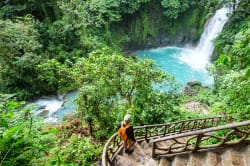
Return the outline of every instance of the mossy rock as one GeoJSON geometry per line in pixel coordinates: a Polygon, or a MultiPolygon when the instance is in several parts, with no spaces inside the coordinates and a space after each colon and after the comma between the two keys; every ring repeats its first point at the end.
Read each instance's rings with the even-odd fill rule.
{"type": "Polygon", "coordinates": [[[195,80],[187,82],[187,85],[192,88],[193,87],[197,87],[195,86],[201,87],[201,82],[197,81],[198,80],[195,80]]]}

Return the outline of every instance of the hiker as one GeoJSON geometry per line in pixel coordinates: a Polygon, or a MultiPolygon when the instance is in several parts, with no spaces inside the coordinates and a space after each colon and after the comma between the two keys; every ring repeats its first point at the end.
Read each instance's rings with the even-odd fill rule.
{"type": "Polygon", "coordinates": [[[131,114],[130,116],[129,114],[124,117],[124,121],[120,122],[118,125],[118,134],[119,138],[123,141],[124,145],[125,153],[131,154],[133,152],[132,147],[136,141],[134,136],[133,127],[129,124],[131,121],[131,114]]]}

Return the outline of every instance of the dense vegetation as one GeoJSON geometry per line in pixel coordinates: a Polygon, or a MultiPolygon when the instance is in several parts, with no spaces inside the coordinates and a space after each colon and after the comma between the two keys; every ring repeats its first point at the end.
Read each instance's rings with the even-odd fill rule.
{"type": "MultiPolygon", "coordinates": [[[[190,98],[179,93],[180,88],[175,82],[173,77],[159,69],[153,61],[147,60],[143,61],[132,57],[128,57],[129,52],[139,48],[155,47],[170,44],[182,45],[188,43],[195,44],[201,35],[203,26],[216,9],[224,4],[226,0],[129,0],[74,0],[16,1],[2,0],[0,4],[0,165],[71,165],[77,163],[81,165],[90,165],[98,160],[102,150],[102,143],[115,131],[114,127],[125,114],[129,113],[133,115],[133,125],[160,123],[201,116],[205,116],[196,113],[188,112],[181,106],[185,100],[190,98]],[[43,95],[68,92],[79,88],[77,100],[78,109],[74,117],[69,117],[60,125],[44,124],[42,119],[34,116],[36,109],[31,106],[26,108],[24,100],[28,101],[43,95]],[[165,93],[154,86],[167,86],[169,90],[165,93]]],[[[191,97],[210,108],[210,114],[228,114],[240,120],[250,119],[250,107],[248,94],[250,93],[249,42],[249,6],[247,0],[241,0],[236,10],[236,1],[232,1],[233,14],[223,31],[214,42],[216,49],[214,58],[216,66],[209,68],[216,81],[211,89],[202,89],[197,96],[191,97]]]]}
{"type": "Polygon", "coordinates": [[[224,29],[215,40],[214,43],[216,47],[215,55],[216,60],[215,62],[215,66],[211,69],[215,79],[214,87],[210,90],[204,90],[198,98],[198,100],[201,100],[211,106],[211,110],[213,110],[216,112],[221,112],[225,113],[230,114],[238,120],[250,119],[250,105],[249,101],[250,85],[250,70],[249,66],[250,62],[250,58],[249,53],[250,49],[249,42],[249,16],[250,12],[249,8],[247,1],[241,1],[238,6],[230,20],[226,25],[224,29]],[[219,54],[220,55],[217,59],[216,56],[219,54]]]}

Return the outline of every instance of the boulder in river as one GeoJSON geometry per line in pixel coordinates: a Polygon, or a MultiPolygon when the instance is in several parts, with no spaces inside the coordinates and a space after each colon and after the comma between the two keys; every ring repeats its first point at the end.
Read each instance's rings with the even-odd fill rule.
{"type": "Polygon", "coordinates": [[[192,81],[187,82],[187,86],[191,87],[192,88],[196,86],[201,87],[202,85],[200,84],[202,83],[196,80],[192,80],[192,81]]]}
{"type": "Polygon", "coordinates": [[[45,110],[41,110],[37,115],[39,117],[48,118],[49,112],[49,110],[43,109],[45,110]]]}
{"type": "Polygon", "coordinates": [[[195,80],[187,82],[187,84],[183,89],[182,94],[186,95],[187,96],[194,96],[198,94],[200,89],[201,87],[202,89],[202,84],[198,81],[195,80]]]}

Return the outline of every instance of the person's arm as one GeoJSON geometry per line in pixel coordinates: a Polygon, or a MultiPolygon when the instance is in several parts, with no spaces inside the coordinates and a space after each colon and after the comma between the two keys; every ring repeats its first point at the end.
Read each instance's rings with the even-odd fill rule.
{"type": "Polygon", "coordinates": [[[134,131],[132,126],[132,135],[133,139],[132,140],[136,142],[136,140],[134,136],[134,131]]]}

